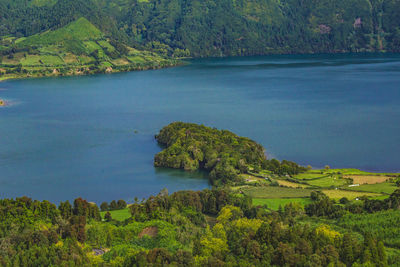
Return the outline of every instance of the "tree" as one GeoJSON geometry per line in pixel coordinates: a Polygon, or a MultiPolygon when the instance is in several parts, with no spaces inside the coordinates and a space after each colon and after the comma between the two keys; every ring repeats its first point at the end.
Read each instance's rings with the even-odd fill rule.
{"type": "Polygon", "coordinates": [[[122,209],[126,208],[127,204],[124,200],[120,199],[120,201],[119,199],[117,203],[118,209],[122,209]]]}
{"type": "Polygon", "coordinates": [[[108,210],[104,216],[105,221],[109,222],[112,221],[112,217],[110,212],[108,210]]]}
{"type": "Polygon", "coordinates": [[[59,208],[58,208],[63,219],[67,219],[72,216],[72,207],[68,200],[64,202],[60,202],[59,208]]]}
{"type": "Polygon", "coordinates": [[[109,206],[110,210],[114,210],[118,209],[118,205],[116,201],[114,200],[111,201],[109,206]]]}
{"type": "Polygon", "coordinates": [[[109,206],[107,202],[102,202],[101,206],[100,207],[101,211],[108,211],[109,210],[109,206]]]}

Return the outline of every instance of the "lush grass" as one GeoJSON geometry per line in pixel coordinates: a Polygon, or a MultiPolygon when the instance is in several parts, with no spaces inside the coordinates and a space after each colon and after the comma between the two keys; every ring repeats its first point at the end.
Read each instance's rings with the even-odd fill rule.
{"type": "Polygon", "coordinates": [[[328,196],[330,198],[335,199],[339,199],[345,197],[351,200],[355,199],[355,198],[363,196],[374,197],[381,195],[376,193],[363,192],[359,192],[344,190],[322,190],[322,192],[328,196]]]}
{"type": "Polygon", "coordinates": [[[357,169],[351,168],[345,168],[341,169],[337,169],[319,170],[313,170],[309,172],[319,172],[323,171],[325,175],[326,174],[331,174],[339,173],[343,175],[390,175],[395,176],[400,174],[396,173],[380,173],[368,172],[357,169]]]}
{"type": "Polygon", "coordinates": [[[92,41],[85,41],[84,43],[86,48],[87,48],[89,53],[91,53],[95,51],[96,50],[100,51],[99,52],[103,53],[103,50],[102,49],[96,42],[92,41]]]}
{"type": "Polygon", "coordinates": [[[355,187],[351,187],[351,190],[354,191],[370,192],[379,193],[390,194],[394,192],[394,191],[399,188],[393,183],[387,182],[383,183],[375,184],[368,184],[362,185],[355,187]]]}
{"type": "Polygon", "coordinates": [[[71,39],[78,40],[93,40],[102,38],[103,36],[102,32],[98,29],[85,18],[81,18],[77,20],[64,27],[54,31],[49,31],[31,36],[20,42],[20,45],[25,46],[42,45],[51,45],[63,43],[67,40],[71,39]]]}
{"type": "Polygon", "coordinates": [[[130,59],[128,60],[131,61],[133,63],[142,63],[146,61],[143,57],[139,56],[130,56],[126,58],[130,59]]]}
{"type": "Polygon", "coordinates": [[[313,190],[305,189],[299,189],[283,187],[275,186],[267,186],[259,187],[250,186],[246,187],[243,187],[240,189],[244,194],[252,197],[253,198],[294,198],[309,197],[312,191],[313,190]]]}
{"type": "Polygon", "coordinates": [[[327,176],[323,174],[320,173],[322,172],[315,172],[309,171],[307,172],[298,174],[293,177],[293,178],[298,179],[304,180],[313,179],[325,177],[327,176]]]}
{"type": "Polygon", "coordinates": [[[314,186],[323,187],[328,187],[332,186],[339,187],[348,183],[349,180],[344,179],[340,179],[337,175],[331,175],[333,176],[328,176],[323,178],[311,180],[308,180],[307,183],[314,186]]]}
{"type": "Polygon", "coordinates": [[[262,205],[267,205],[267,209],[268,208],[272,210],[278,210],[280,206],[284,207],[286,204],[295,202],[300,204],[303,206],[312,202],[310,198],[288,198],[268,199],[260,198],[256,198],[252,200],[254,205],[259,205],[264,206],[262,205]]]}
{"type": "MultiPolygon", "coordinates": [[[[131,216],[129,208],[127,208],[120,210],[116,210],[110,211],[111,215],[112,218],[118,221],[124,221],[126,219],[130,218],[131,216]]],[[[106,212],[101,212],[100,214],[102,218],[103,220],[104,218],[104,214],[105,216],[106,212]]]]}
{"type": "Polygon", "coordinates": [[[103,40],[100,40],[96,42],[103,48],[106,49],[110,52],[112,52],[116,49],[107,41],[103,40]]]}

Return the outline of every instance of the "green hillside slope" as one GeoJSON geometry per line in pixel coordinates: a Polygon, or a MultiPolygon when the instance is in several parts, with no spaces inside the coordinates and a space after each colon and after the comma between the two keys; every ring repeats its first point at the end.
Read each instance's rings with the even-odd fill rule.
{"type": "Polygon", "coordinates": [[[103,33],[85,18],[82,17],[75,21],[60,29],[53,31],[49,31],[31,36],[18,43],[18,46],[39,46],[48,45],[63,44],[71,40],[78,40],[82,41],[87,40],[95,40],[100,39],[104,37],[103,33]]]}
{"type": "Polygon", "coordinates": [[[30,77],[89,74],[94,73],[114,72],[158,68],[175,65],[178,61],[165,58],[153,52],[135,49],[110,39],[95,26],[85,18],[82,17],[56,30],[51,30],[25,38],[7,37],[3,37],[1,41],[3,46],[0,49],[4,55],[1,59],[0,70],[1,79],[24,77],[30,77]]]}

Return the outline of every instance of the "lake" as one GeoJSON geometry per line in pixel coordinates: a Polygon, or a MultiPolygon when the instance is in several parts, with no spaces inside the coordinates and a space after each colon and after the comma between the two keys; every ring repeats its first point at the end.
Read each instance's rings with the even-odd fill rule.
{"type": "Polygon", "coordinates": [[[130,201],[136,196],[145,197],[158,192],[165,187],[171,192],[186,189],[200,190],[209,186],[205,173],[187,173],[177,170],[159,169],[153,168],[153,156],[161,150],[153,136],[164,126],[174,121],[194,122],[229,130],[257,141],[265,147],[269,157],[290,160],[315,167],[350,167],[373,171],[400,172],[400,56],[391,54],[382,55],[368,54],[364,55],[335,55],[273,56],[193,60],[190,65],[160,70],[77,77],[30,79],[0,82],[0,97],[10,102],[10,106],[0,108],[0,198],[26,195],[35,199],[46,199],[56,202],[79,197],[98,202],[121,198],[130,201]]]}

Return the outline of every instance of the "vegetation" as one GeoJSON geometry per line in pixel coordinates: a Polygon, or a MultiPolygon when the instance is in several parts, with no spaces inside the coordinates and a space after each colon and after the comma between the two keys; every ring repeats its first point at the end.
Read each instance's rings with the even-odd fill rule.
{"type": "Polygon", "coordinates": [[[100,214],[103,220],[107,220],[106,215],[108,213],[109,213],[111,217],[108,218],[108,220],[124,221],[129,218],[131,216],[129,208],[125,208],[125,209],[116,210],[108,211],[104,211],[100,212],[100,214]]]}
{"type": "MultiPolygon", "coordinates": [[[[0,266],[7,266],[396,266],[400,259],[400,233],[398,229],[400,202],[400,188],[389,195],[329,188],[339,186],[347,189],[349,180],[342,175],[346,172],[358,172],[354,170],[308,170],[288,161],[267,160],[262,147],[253,141],[228,132],[197,125],[177,122],[164,127],[155,138],[167,148],[154,157],[156,164],[179,168],[189,166],[189,170],[203,168],[210,171],[210,176],[215,174],[215,187],[201,191],[181,191],[170,194],[165,188],[157,195],[127,205],[124,200],[104,202],[100,205],[101,212],[96,204],[77,198],[72,205],[69,201],[61,202],[58,207],[47,201],[34,201],[27,197],[0,200],[0,266]],[[222,161],[233,171],[229,174],[215,170],[222,161]]],[[[388,178],[390,183],[399,184],[399,179],[391,174],[379,174],[388,178]]],[[[367,186],[376,186],[381,184],[368,184],[367,186]]]]}
{"type": "Polygon", "coordinates": [[[287,161],[280,162],[274,159],[267,161],[263,147],[250,139],[238,136],[226,130],[219,130],[204,126],[191,123],[174,122],[162,129],[156,137],[157,141],[166,148],[155,156],[153,164],[157,167],[167,167],[187,170],[188,171],[203,169],[209,172],[210,181],[214,184],[216,183],[225,184],[231,181],[238,181],[238,174],[247,173],[251,170],[257,170],[266,169],[279,174],[295,174],[306,170],[295,163],[287,161]]]}
{"type": "Polygon", "coordinates": [[[400,5],[398,1],[390,0],[354,0],[340,1],[324,0],[320,1],[272,0],[235,1],[227,0],[188,1],[178,0],[73,0],[1,0],[0,5],[0,50],[2,57],[2,69],[7,69],[7,78],[32,76],[49,75],[56,69],[60,73],[72,75],[87,71],[88,73],[103,72],[107,69],[100,66],[110,66],[115,71],[121,71],[162,67],[177,64],[170,58],[217,56],[231,56],[285,53],[330,53],[378,51],[400,52],[400,25],[399,21],[400,5]],[[54,64],[49,62],[38,65],[36,59],[29,56],[41,56],[47,55],[59,57],[54,64]],[[19,67],[25,54],[28,56],[27,62],[35,62],[36,68],[19,67]],[[80,71],[70,66],[72,62],[84,69],[80,71]],[[60,68],[59,60],[63,61],[69,67],[60,68]],[[76,59],[85,54],[86,61],[76,59]]]}
{"type": "Polygon", "coordinates": [[[161,56],[153,52],[135,49],[112,40],[85,18],[82,17],[56,30],[51,30],[40,33],[25,38],[17,38],[11,37],[0,38],[1,47],[0,52],[3,56],[0,59],[0,68],[3,78],[34,77],[49,76],[78,75],[96,73],[109,73],[122,71],[152,69],[171,66],[178,64],[176,60],[169,59],[161,56]]]}
{"type": "MultiPolygon", "coordinates": [[[[178,266],[272,266],[389,266],[395,258],[388,258],[386,244],[397,246],[398,233],[394,227],[389,227],[383,232],[364,232],[356,230],[358,225],[363,225],[364,221],[369,221],[368,229],[378,230],[376,220],[382,215],[394,225],[398,219],[391,210],[364,217],[363,222],[349,213],[336,221],[317,221],[313,223],[304,223],[308,220],[301,205],[288,203],[277,212],[267,212],[262,207],[252,206],[250,198],[241,196],[223,189],[197,191],[180,191],[169,195],[166,190],[141,202],[135,202],[130,207],[130,217],[123,221],[118,221],[108,216],[101,222],[98,206],[81,199],[76,199],[72,206],[68,201],[60,203],[59,208],[47,201],[33,201],[26,197],[0,200],[0,237],[1,245],[0,264],[6,266],[39,266],[44,265],[71,266],[94,265],[119,266],[178,266]],[[357,233],[346,232],[343,226],[357,233]],[[384,240],[377,238],[374,233],[384,240]]],[[[312,194],[314,202],[305,206],[308,214],[310,204],[319,209],[323,200],[333,205],[327,198],[320,194],[312,194]]],[[[392,196],[392,201],[399,200],[400,193],[392,196]]]]}
{"type": "Polygon", "coordinates": [[[300,206],[304,208],[305,205],[311,203],[311,199],[307,197],[308,198],[275,198],[271,199],[261,198],[253,198],[253,204],[256,206],[261,206],[271,210],[277,211],[281,208],[285,207],[287,204],[291,203],[295,203],[300,204],[300,206]]]}

